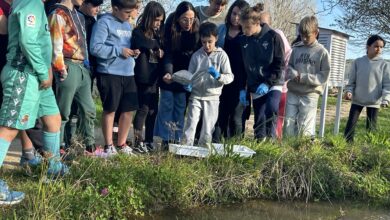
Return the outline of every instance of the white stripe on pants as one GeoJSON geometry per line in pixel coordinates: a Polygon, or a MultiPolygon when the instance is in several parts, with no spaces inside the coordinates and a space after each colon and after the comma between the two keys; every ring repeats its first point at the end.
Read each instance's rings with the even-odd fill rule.
{"type": "Polygon", "coordinates": [[[211,143],[213,130],[218,118],[219,100],[205,100],[191,99],[189,102],[187,115],[186,122],[184,130],[185,142],[186,145],[193,146],[194,142],[194,138],[196,130],[196,127],[200,118],[201,112],[203,116],[202,125],[200,136],[198,144],[200,146],[206,146],[211,143]]]}
{"type": "Polygon", "coordinates": [[[298,135],[311,136],[315,136],[316,117],[319,94],[315,93],[312,93],[304,95],[297,95],[289,91],[288,90],[287,97],[286,109],[285,118],[285,131],[287,136],[294,136],[298,135]]]}

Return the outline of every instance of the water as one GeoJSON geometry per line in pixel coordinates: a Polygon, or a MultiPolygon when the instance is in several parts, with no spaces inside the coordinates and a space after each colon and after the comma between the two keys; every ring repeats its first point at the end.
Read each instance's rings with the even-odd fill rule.
{"type": "Polygon", "coordinates": [[[251,201],[243,204],[239,204],[215,207],[207,207],[181,212],[177,210],[166,210],[152,217],[148,217],[147,219],[157,219],[155,220],[172,219],[201,220],[249,220],[254,219],[263,220],[390,220],[390,210],[371,208],[366,205],[360,204],[356,205],[343,203],[311,203],[309,204],[297,202],[283,202],[261,201],[251,201]]]}

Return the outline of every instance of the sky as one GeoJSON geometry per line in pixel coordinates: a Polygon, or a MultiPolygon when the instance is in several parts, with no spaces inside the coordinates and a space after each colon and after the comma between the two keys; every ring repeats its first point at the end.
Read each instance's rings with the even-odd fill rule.
{"type": "MultiPolygon", "coordinates": [[[[354,37],[352,33],[347,33],[344,29],[344,31],[339,28],[336,24],[335,19],[340,16],[342,15],[342,10],[338,9],[340,8],[336,8],[330,12],[326,12],[320,13],[318,15],[319,23],[320,27],[327,28],[343,32],[351,35],[350,39],[354,37]]],[[[366,51],[365,45],[358,45],[360,46],[348,44],[346,58],[349,59],[355,59],[364,55],[365,55],[366,51]]],[[[317,7],[317,11],[319,11],[319,12],[323,11],[323,5],[320,0],[316,0],[317,7]]],[[[382,56],[387,59],[390,59],[390,51],[385,51],[382,56]]]]}

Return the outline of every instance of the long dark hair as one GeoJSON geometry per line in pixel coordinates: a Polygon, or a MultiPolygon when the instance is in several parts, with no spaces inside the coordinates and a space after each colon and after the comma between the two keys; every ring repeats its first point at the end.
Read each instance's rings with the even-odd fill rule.
{"type": "Polygon", "coordinates": [[[231,22],[231,15],[233,11],[234,8],[237,7],[242,11],[249,7],[250,6],[249,3],[244,0],[236,0],[230,7],[228,11],[225,19],[225,23],[228,30],[232,25],[231,22]]]}
{"type": "Polygon", "coordinates": [[[193,5],[189,2],[185,1],[182,1],[177,7],[173,15],[171,30],[172,42],[172,50],[179,50],[181,47],[181,29],[182,29],[180,25],[180,16],[188,11],[193,11],[195,15],[194,18],[195,19],[190,30],[190,33],[198,32],[199,26],[199,22],[197,18],[197,14],[195,9],[193,5]]]}
{"type": "Polygon", "coordinates": [[[137,21],[137,27],[138,27],[142,30],[146,37],[151,38],[153,38],[153,35],[156,34],[159,36],[162,36],[163,29],[161,26],[158,31],[157,29],[157,34],[153,28],[153,24],[154,20],[158,17],[163,16],[162,25],[164,24],[165,16],[165,11],[162,5],[159,3],[155,1],[150,1],[145,7],[143,12],[139,17],[137,21]]]}

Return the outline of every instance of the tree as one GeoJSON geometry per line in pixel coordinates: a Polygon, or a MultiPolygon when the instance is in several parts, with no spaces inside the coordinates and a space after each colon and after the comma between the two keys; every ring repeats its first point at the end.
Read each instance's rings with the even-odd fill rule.
{"type": "MultiPolygon", "coordinates": [[[[265,5],[265,9],[269,11],[272,17],[272,26],[275,28],[281,29],[285,34],[287,38],[291,41],[296,38],[296,27],[294,23],[298,23],[306,15],[310,15],[315,13],[315,4],[314,0],[266,0],[262,1],[265,5]]],[[[158,2],[162,4],[167,13],[168,14],[175,10],[176,6],[182,1],[179,0],[158,0],[158,2]]],[[[110,0],[105,0],[101,8],[103,13],[111,10],[110,4],[110,0]]],[[[208,0],[190,0],[191,3],[195,5],[204,5],[208,4],[208,0]]],[[[142,12],[142,8],[151,0],[141,0],[141,7],[140,12],[142,12]]],[[[258,0],[246,0],[252,5],[253,5],[259,2],[258,0]]],[[[233,1],[234,0],[229,0],[229,6],[233,1]]]]}
{"type": "MultiPolygon", "coordinates": [[[[278,29],[282,30],[290,42],[296,38],[296,23],[299,23],[302,18],[307,15],[313,15],[315,12],[315,2],[312,0],[264,0],[265,10],[269,11],[272,18],[272,22],[271,26],[278,29]]],[[[255,0],[251,0],[249,3],[254,4],[259,2],[255,0]]]]}
{"type": "Polygon", "coordinates": [[[355,43],[361,43],[361,41],[367,39],[368,36],[372,34],[381,34],[385,38],[390,37],[390,12],[390,1],[384,0],[321,0],[325,11],[330,13],[337,8],[342,10],[342,15],[336,19],[336,24],[343,30],[348,30],[354,33],[356,38],[355,43]]]}

